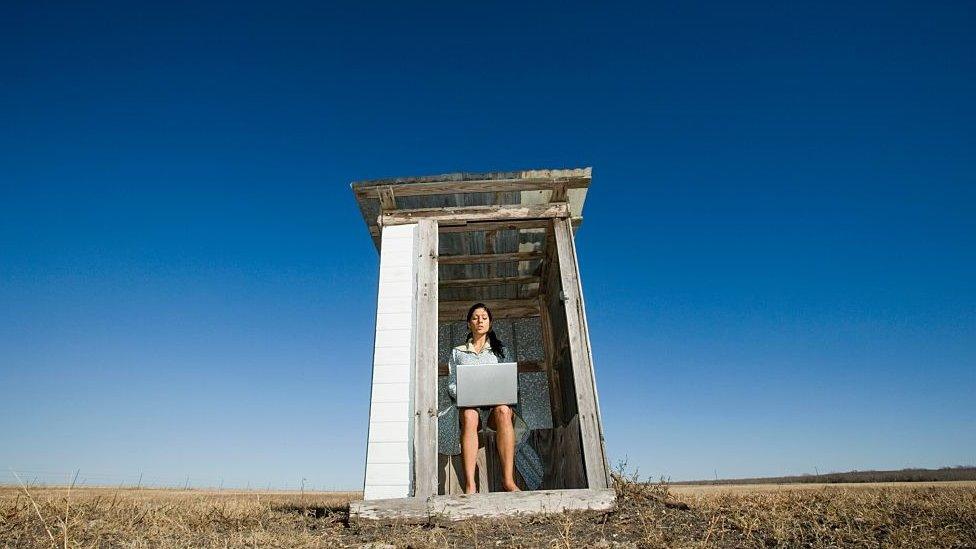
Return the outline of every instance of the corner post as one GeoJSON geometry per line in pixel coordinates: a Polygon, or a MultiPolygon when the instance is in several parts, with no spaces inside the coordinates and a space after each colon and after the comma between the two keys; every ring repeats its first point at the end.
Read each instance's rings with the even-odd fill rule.
{"type": "Polygon", "coordinates": [[[583,300],[574,240],[570,218],[554,219],[554,234],[566,315],[575,388],[587,484],[589,489],[604,489],[610,486],[610,479],[605,456],[602,428],[583,300]]]}
{"type": "Polygon", "coordinates": [[[438,226],[437,220],[421,219],[418,223],[416,269],[416,339],[414,369],[414,413],[413,462],[414,497],[425,499],[437,495],[438,488],[437,455],[438,421],[437,385],[438,363],[438,226]]]}

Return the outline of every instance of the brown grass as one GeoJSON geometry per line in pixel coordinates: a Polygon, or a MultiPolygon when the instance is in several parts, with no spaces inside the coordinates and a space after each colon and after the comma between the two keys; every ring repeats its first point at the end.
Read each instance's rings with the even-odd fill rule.
{"type": "Polygon", "coordinates": [[[873,488],[824,486],[810,489],[734,490],[685,495],[681,498],[704,516],[719,539],[731,534],[752,546],[773,545],[792,547],[976,547],[976,489],[971,483],[967,486],[877,486],[873,488]]]}
{"type": "Polygon", "coordinates": [[[693,491],[617,477],[619,508],[610,514],[569,513],[557,516],[468,521],[447,525],[347,525],[346,504],[360,495],[351,493],[272,493],[181,490],[74,488],[0,487],[0,547],[341,547],[377,543],[405,547],[769,547],[976,547],[976,483],[916,485],[858,485],[856,489],[840,485],[795,488],[786,486],[727,490],[693,491]]]}

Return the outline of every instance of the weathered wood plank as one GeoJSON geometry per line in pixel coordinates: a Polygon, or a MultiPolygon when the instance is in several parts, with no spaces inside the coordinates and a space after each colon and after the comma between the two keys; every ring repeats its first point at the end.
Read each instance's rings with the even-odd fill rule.
{"type": "Polygon", "coordinates": [[[541,277],[538,299],[545,357],[550,393],[551,408],[555,425],[563,425],[564,419],[560,373],[556,363],[557,361],[555,339],[549,308],[550,299],[548,293],[552,287],[556,287],[553,291],[558,291],[558,284],[551,283],[554,273],[558,271],[558,265],[554,265],[554,252],[555,246],[551,222],[547,227],[544,248],[545,257],[542,262],[541,277]]]}
{"type": "Polygon", "coordinates": [[[582,317],[581,327],[583,336],[582,341],[585,347],[589,365],[597,421],[599,432],[599,438],[608,487],[612,485],[612,480],[605,445],[605,432],[602,420],[602,414],[599,403],[598,386],[596,382],[595,368],[590,340],[583,288],[573,230],[570,227],[567,233],[572,246],[573,260],[578,286],[579,310],[582,317]]]}
{"type": "Polygon", "coordinates": [[[418,219],[434,219],[445,225],[456,224],[462,224],[474,221],[489,221],[513,219],[540,219],[570,217],[569,206],[565,203],[551,203],[549,204],[515,205],[499,205],[409,209],[402,209],[382,213],[377,219],[377,224],[381,226],[416,223],[418,219]]]}
{"type": "Polygon", "coordinates": [[[458,172],[421,176],[392,177],[354,181],[351,185],[353,189],[384,185],[407,185],[419,183],[456,182],[513,180],[536,179],[551,179],[571,177],[592,178],[592,167],[577,168],[536,169],[530,170],[479,172],[458,172]]]}
{"type": "Polygon", "coordinates": [[[530,251],[528,252],[490,253],[482,254],[460,255],[441,255],[438,261],[442,264],[477,264],[502,262],[527,261],[540,259],[544,255],[539,251],[530,251]]]}
{"type": "Polygon", "coordinates": [[[512,276],[510,277],[478,278],[472,279],[442,280],[439,283],[440,287],[468,287],[487,286],[538,283],[541,277],[535,276],[512,276]]]}
{"type": "Polygon", "coordinates": [[[350,522],[365,520],[382,521],[425,522],[429,519],[429,515],[427,498],[407,497],[409,498],[381,499],[365,500],[350,502],[349,507],[349,518],[350,522]]]}
{"type": "Polygon", "coordinates": [[[439,229],[442,234],[447,233],[457,233],[478,232],[490,230],[512,230],[537,229],[546,227],[551,222],[546,219],[535,219],[531,220],[514,220],[492,221],[473,221],[466,224],[446,226],[440,224],[439,229]]]}
{"type": "Polygon", "coordinates": [[[561,182],[555,185],[549,200],[551,202],[567,202],[567,186],[561,182]]]}
{"type": "Polygon", "coordinates": [[[440,453],[438,455],[438,469],[439,481],[438,494],[445,495],[463,493],[461,485],[462,479],[462,473],[457,469],[453,459],[454,456],[440,453]]]}
{"type": "MultiPolygon", "coordinates": [[[[483,431],[485,443],[484,447],[486,454],[486,469],[488,480],[488,485],[490,493],[495,493],[504,492],[502,470],[495,431],[483,431]]],[[[520,490],[528,490],[524,480],[516,467],[513,478],[520,490]]]]}
{"type": "Polygon", "coordinates": [[[393,189],[391,186],[386,186],[378,189],[378,195],[382,211],[386,211],[395,210],[397,206],[396,205],[393,189]]]}
{"type": "MultiPolygon", "coordinates": [[[[546,177],[472,180],[464,181],[445,181],[402,183],[394,185],[398,196],[415,196],[462,193],[509,192],[544,190],[552,189],[557,185],[562,185],[569,189],[588,188],[591,182],[591,176],[546,177]]],[[[377,194],[383,189],[391,185],[387,182],[382,182],[377,185],[370,185],[353,183],[353,190],[359,198],[377,198],[377,194]]]]}
{"type": "Polygon", "coordinates": [[[610,479],[604,451],[602,433],[595,390],[595,383],[592,365],[587,343],[588,337],[582,308],[581,293],[571,225],[568,220],[555,220],[554,225],[554,235],[565,308],[572,365],[587,481],[588,488],[606,488],[610,486],[610,479]]]}
{"type": "MultiPolygon", "coordinates": [[[[490,308],[495,319],[511,318],[522,318],[539,316],[540,312],[539,301],[535,299],[526,299],[522,300],[486,300],[485,302],[490,308]]],[[[473,305],[475,301],[441,301],[439,305],[439,321],[465,320],[468,309],[473,305]]]]}
{"type": "Polygon", "coordinates": [[[586,486],[586,478],[581,450],[581,441],[578,416],[574,415],[565,426],[556,429],[557,433],[557,445],[558,455],[556,464],[557,470],[557,478],[560,482],[559,486],[563,488],[580,488],[586,486]]]}
{"type": "MultiPolygon", "coordinates": [[[[565,424],[571,417],[577,414],[577,402],[572,365],[572,358],[569,348],[569,335],[566,319],[565,305],[561,297],[561,277],[558,263],[554,254],[548,264],[548,270],[544,284],[546,289],[544,306],[553,343],[553,371],[557,374],[556,378],[558,382],[555,387],[559,392],[559,400],[561,408],[561,424],[565,424]]],[[[552,244],[549,249],[554,249],[556,244],[552,244]]],[[[574,487],[586,487],[583,485],[575,485],[574,487]]],[[[553,235],[550,242],[555,240],[553,235]]]]}
{"type": "MultiPolygon", "coordinates": [[[[463,484],[464,480],[463,466],[460,454],[452,455],[438,454],[439,462],[438,468],[440,477],[438,495],[464,494],[463,484]]],[[[487,461],[486,450],[483,437],[479,436],[479,444],[478,456],[476,460],[476,476],[477,492],[482,493],[490,493],[487,471],[487,461]]]]}
{"type": "Polygon", "coordinates": [[[429,523],[458,521],[478,517],[504,517],[559,513],[565,511],[590,511],[605,512],[613,510],[616,505],[616,495],[612,489],[573,489],[569,490],[546,490],[463,495],[437,495],[426,499],[408,498],[350,502],[349,507],[349,522],[374,521],[395,521],[403,523],[429,523]]]}
{"type": "MultiPolygon", "coordinates": [[[[496,252],[496,242],[498,234],[497,230],[493,229],[487,231],[484,233],[485,241],[485,246],[484,248],[486,255],[494,255],[496,252]]],[[[490,262],[485,265],[487,273],[485,273],[488,278],[493,278],[498,276],[497,265],[495,262],[490,262]]]]}
{"type": "Polygon", "coordinates": [[[438,312],[438,271],[437,267],[438,233],[436,221],[424,219],[418,223],[417,251],[416,326],[415,394],[414,409],[414,496],[422,498],[436,495],[438,479],[437,466],[437,408],[438,312]]]}
{"type": "Polygon", "coordinates": [[[562,425],[563,417],[561,397],[562,393],[559,384],[559,374],[554,364],[555,358],[555,348],[553,340],[552,327],[549,316],[549,311],[546,305],[548,298],[542,294],[538,298],[544,357],[544,368],[547,372],[547,378],[549,386],[550,402],[552,416],[555,425],[562,425]]]}

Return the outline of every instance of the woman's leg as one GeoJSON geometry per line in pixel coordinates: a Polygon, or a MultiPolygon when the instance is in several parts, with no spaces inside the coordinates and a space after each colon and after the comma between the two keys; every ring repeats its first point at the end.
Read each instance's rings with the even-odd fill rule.
{"type": "Polygon", "coordinates": [[[514,479],[515,436],[514,425],[514,416],[511,408],[505,404],[493,407],[490,417],[490,424],[496,432],[496,443],[502,470],[502,478],[503,488],[507,491],[520,491],[514,479]]]}
{"type": "Polygon", "coordinates": [[[470,494],[475,493],[476,489],[475,476],[478,448],[478,431],[480,423],[480,417],[477,409],[473,408],[460,409],[461,435],[461,453],[462,461],[465,477],[465,483],[464,490],[466,494],[470,494]]]}

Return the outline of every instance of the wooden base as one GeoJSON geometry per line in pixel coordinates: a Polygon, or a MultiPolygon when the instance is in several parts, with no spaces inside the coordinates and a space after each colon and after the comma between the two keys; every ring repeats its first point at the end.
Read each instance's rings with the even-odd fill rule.
{"type": "Polygon", "coordinates": [[[349,522],[370,520],[405,523],[422,523],[456,521],[474,518],[545,514],[573,510],[610,511],[614,509],[616,504],[615,492],[611,489],[570,489],[515,492],[499,492],[483,494],[433,496],[425,500],[420,498],[405,498],[356,501],[349,504],[349,522]]]}

